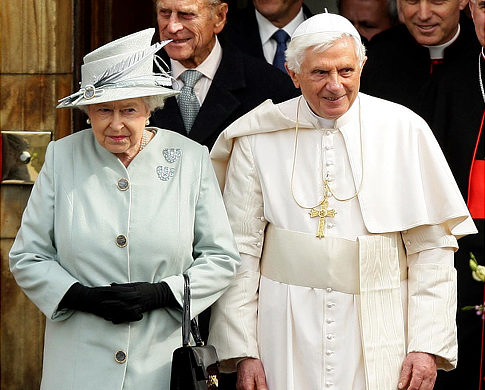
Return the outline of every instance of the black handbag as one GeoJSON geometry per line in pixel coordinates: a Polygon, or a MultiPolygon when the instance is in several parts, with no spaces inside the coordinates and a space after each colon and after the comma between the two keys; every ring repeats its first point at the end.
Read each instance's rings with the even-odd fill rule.
{"type": "Polygon", "coordinates": [[[217,353],[215,347],[211,345],[204,345],[199,330],[196,319],[190,320],[190,285],[188,275],[184,274],[184,290],[183,307],[182,330],[182,347],[177,348],[173,353],[172,360],[170,390],[218,390],[219,372],[219,363],[217,353]],[[189,345],[190,339],[191,332],[196,345],[194,346],[189,345]]]}

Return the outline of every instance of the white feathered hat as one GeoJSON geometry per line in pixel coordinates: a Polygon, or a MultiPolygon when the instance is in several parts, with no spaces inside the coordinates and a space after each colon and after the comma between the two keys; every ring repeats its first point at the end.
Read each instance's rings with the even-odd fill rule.
{"type": "Polygon", "coordinates": [[[160,65],[160,73],[153,73],[153,63],[155,53],[171,41],[163,41],[150,46],[155,29],[151,28],[123,37],[98,48],[86,55],[83,59],[84,63],[81,68],[81,86],[80,90],[60,100],[57,108],[66,108],[125,99],[157,95],[172,96],[179,93],[169,88],[172,84],[171,77],[160,65]]]}

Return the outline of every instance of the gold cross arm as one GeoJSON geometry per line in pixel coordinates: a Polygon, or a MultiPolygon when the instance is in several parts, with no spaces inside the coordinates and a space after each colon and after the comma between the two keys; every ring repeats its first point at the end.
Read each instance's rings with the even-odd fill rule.
{"type": "Polygon", "coordinates": [[[325,218],[330,217],[335,217],[336,213],[335,209],[328,209],[328,202],[325,198],[320,204],[320,208],[319,210],[315,207],[311,209],[309,213],[311,218],[318,217],[320,218],[319,223],[318,229],[316,235],[319,238],[323,238],[324,236],[325,218]]]}

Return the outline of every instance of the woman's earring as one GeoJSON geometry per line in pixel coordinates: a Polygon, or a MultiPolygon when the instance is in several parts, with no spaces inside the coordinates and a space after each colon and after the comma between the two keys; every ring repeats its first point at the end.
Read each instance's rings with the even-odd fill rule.
{"type": "Polygon", "coordinates": [[[146,119],[145,125],[148,126],[150,124],[149,117],[146,119]]]}
{"type": "Polygon", "coordinates": [[[91,124],[90,118],[87,118],[86,122],[88,125],[91,124]]]}

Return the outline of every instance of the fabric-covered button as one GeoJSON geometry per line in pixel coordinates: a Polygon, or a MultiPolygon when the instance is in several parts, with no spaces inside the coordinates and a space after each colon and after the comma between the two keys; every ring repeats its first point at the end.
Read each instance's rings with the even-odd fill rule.
{"type": "Polygon", "coordinates": [[[332,288],[330,288],[330,287],[325,290],[328,292],[332,292],[333,291],[332,288]]]}
{"type": "Polygon", "coordinates": [[[126,178],[122,178],[118,180],[117,186],[120,191],[126,191],[129,187],[129,182],[126,178]]]}
{"type": "Polygon", "coordinates": [[[261,228],[258,232],[259,235],[262,235],[264,232],[261,228]]]}
{"type": "Polygon", "coordinates": [[[330,356],[331,355],[334,353],[332,350],[327,350],[326,353],[326,355],[330,356]]]}
{"type": "Polygon", "coordinates": [[[121,364],[126,362],[126,357],[127,357],[125,352],[120,350],[115,353],[115,360],[116,362],[121,364]]]}
{"type": "Polygon", "coordinates": [[[257,242],[256,246],[259,247],[263,246],[262,245],[262,243],[261,242],[257,242]]]}
{"type": "Polygon", "coordinates": [[[125,235],[124,235],[121,234],[116,237],[116,242],[117,246],[121,248],[126,247],[127,243],[127,239],[125,235]]]}

